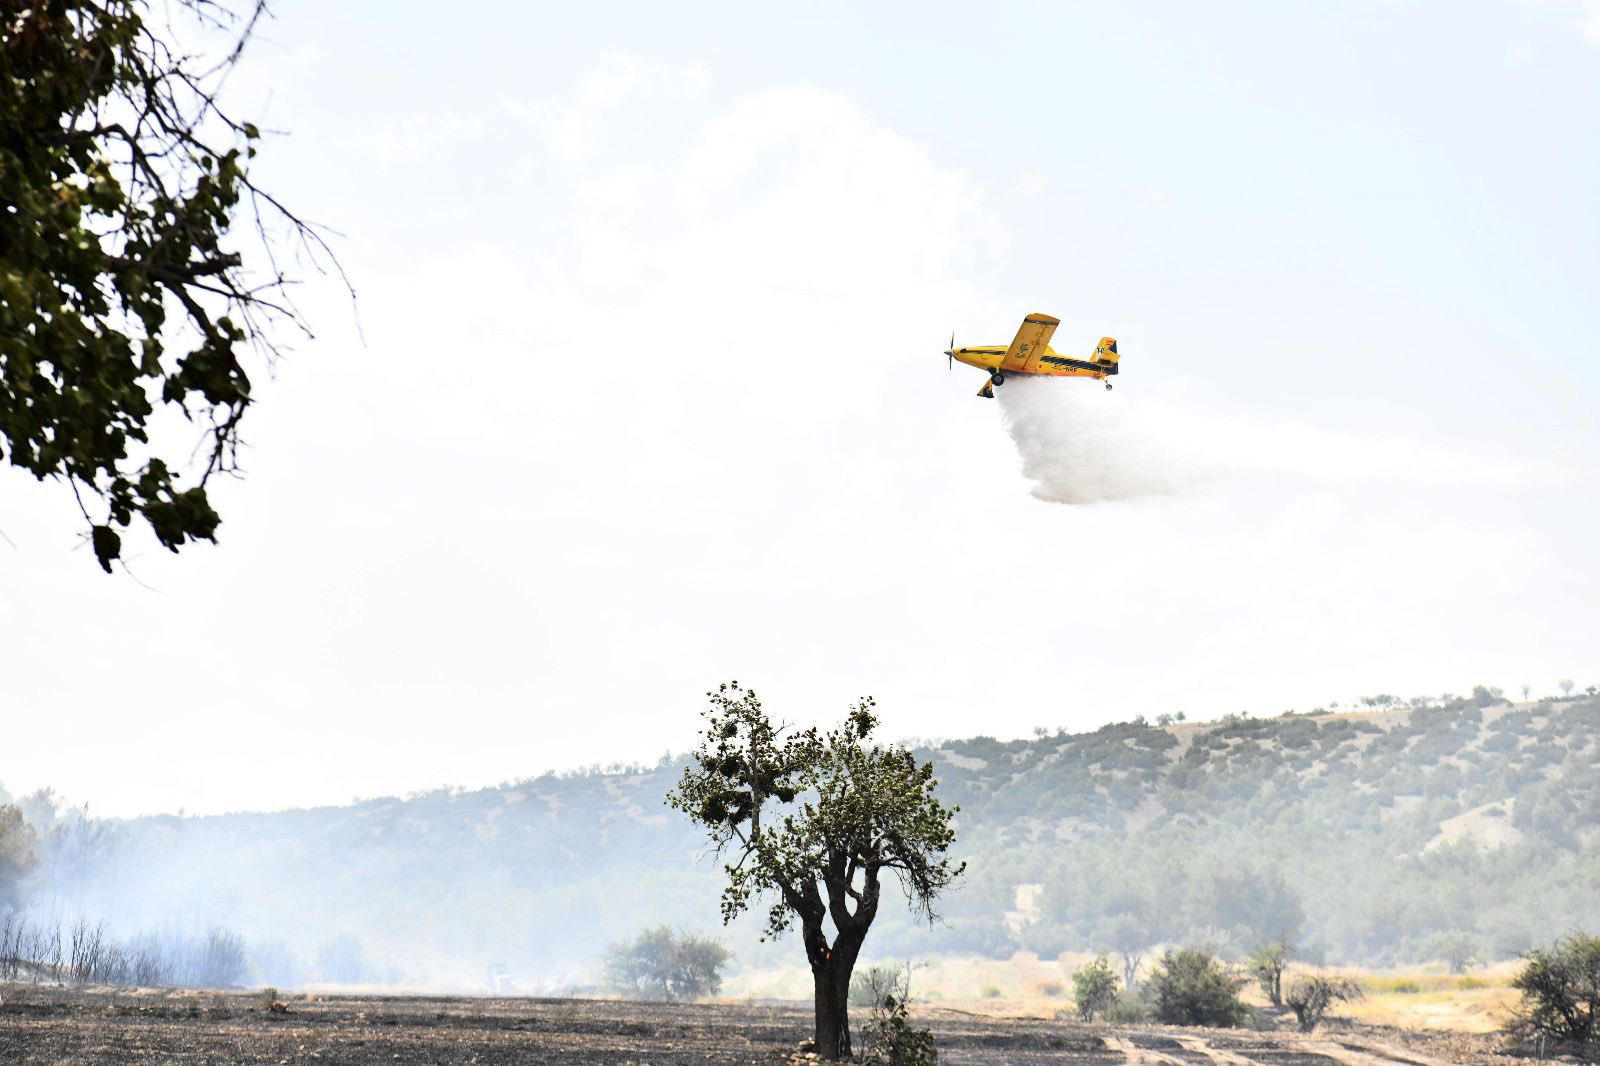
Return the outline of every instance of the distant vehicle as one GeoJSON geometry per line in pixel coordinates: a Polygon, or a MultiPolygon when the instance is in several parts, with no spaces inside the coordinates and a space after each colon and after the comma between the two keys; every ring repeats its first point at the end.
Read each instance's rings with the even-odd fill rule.
{"type": "MultiPolygon", "coordinates": [[[[1007,374],[1025,374],[1039,376],[1089,377],[1099,381],[1119,373],[1119,357],[1116,338],[1102,337],[1091,358],[1087,360],[1073,359],[1055,352],[1048,344],[1060,320],[1049,315],[1034,313],[1026,317],[1009,347],[996,346],[956,347],[952,333],[951,348],[945,352],[952,362],[959,361],[989,372],[989,377],[977,395],[984,398],[994,398],[993,387],[1003,384],[1007,374]]],[[[1108,380],[1105,387],[1109,390],[1113,387],[1108,380]]]]}

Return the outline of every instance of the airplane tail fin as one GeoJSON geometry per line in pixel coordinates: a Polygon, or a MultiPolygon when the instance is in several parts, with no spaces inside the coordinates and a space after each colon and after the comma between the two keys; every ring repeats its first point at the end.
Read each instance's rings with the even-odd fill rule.
{"type": "Polygon", "coordinates": [[[1094,361],[1099,364],[1108,365],[1108,374],[1115,374],[1119,372],[1118,362],[1120,358],[1116,339],[1112,337],[1102,337],[1094,353],[1094,361]]]}

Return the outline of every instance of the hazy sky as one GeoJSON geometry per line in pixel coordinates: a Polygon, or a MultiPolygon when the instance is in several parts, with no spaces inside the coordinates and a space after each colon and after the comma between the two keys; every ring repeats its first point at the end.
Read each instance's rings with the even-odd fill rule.
{"type": "Polygon", "coordinates": [[[272,129],[255,174],[303,213],[328,224],[360,294],[359,325],[335,285],[316,280],[299,294],[320,333],[279,366],[248,423],[247,480],[220,488],[221,543],[170,556],[147,541],[133,552],[134,579],[99,574],[68,496],[7,467],[1,483],[0,624],[0,781],[13,792],[48,785],[102,813],[278,807],[501,779],[690,747],[707,686],[738,677],[791,721],[835,720],[855,695],[876,694],[890,736],[1020,735],[1037,725],[1082,729],[1141,713],[1274,713],[1382,691],[1406,694],[1600,680],[1596,398],[1600,387],[1600,0],[1457,3],[857,5],[481,5],[466,17],[430,4],[281,2],[228,88],[234,109],[272,129]],[[1089,382],[1007,383],[1002,404],[975,399],[979,372],[945,365],[946,342],[1004,343],[1031,310],[1060,316],[1055,348],[1085,356],[1101,334],[1119,337],[1124,371],[1111,395],[1089,382]],[[1110,503],[1060,503],[1059,481],[1106,476],[1124,487],[1110,503]]]}

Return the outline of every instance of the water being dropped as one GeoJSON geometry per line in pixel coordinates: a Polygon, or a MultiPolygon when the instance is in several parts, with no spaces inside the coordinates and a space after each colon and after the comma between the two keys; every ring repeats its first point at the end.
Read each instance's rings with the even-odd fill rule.
{"type": "Polygon", "coordinates": [[[996,392],[1007,429],[1019,451],[1024,476],[1034,482],[1033,496],[1069,505],[1173,494],[1201,478],[1200,460],[1186,453],[1174,427],[1163,425],[1159,415],[1089,380],[1012,376],[996,392]]]}

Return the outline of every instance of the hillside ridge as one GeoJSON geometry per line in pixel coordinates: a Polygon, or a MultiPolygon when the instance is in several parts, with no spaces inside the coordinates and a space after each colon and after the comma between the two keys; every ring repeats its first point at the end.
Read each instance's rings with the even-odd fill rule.
{"type": "MultiPolygon", "coordinates": [[[[1441,937],[1469,937],[1484,958],[1506,958],[1600,914],[1600,701],[1592,695],[1514,705],[1485,693],[1418,706],[1198,722],[1119,722],[1089,732],[1000,741],[983,735],[914,749],[934,764],[941,799],[958,805],[956,853],[970,865],[932,930],[887,907],[873,930],[873,950],[884,955],[1140,950],[1162,943],[1201,942],[1235,955],[1275,935],[1291,935],[1315,958],[1376,964],[1430,957],[1441,937]],[[1017,888],[1041,885],[1020,914],[1017,888]]],[[[660,923],[716,933],[720,870],[693,827],[659,802],[677,778],[677,759],[652,766],[536,777],[482,789],[446,789],[330,807],[196,817],[158,816],[119,822],[93,863],[58,865],[51,906],[102,918],[129,932],[187,922],[232,927],[310,968],[331,942],[376,974],[453,974],[470,983],[492,962],[571,981],[588,971],[607,942],[660,923]]],[[[762,944],[752,923],[720,931],[746,965],[786,957],[786,944],[762,944]]]]}

